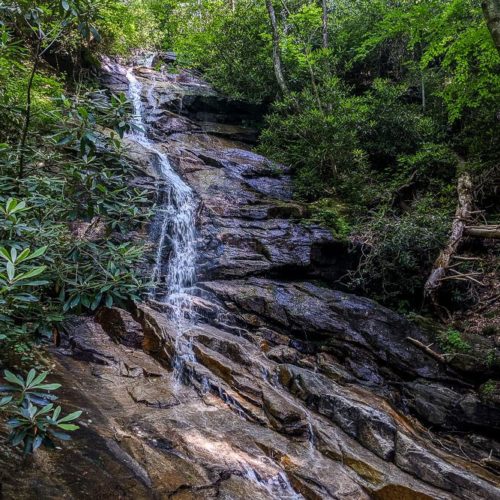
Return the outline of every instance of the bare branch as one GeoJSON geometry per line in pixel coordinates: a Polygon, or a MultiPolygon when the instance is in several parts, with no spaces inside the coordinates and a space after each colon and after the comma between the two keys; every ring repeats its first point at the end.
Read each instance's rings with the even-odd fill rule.
{"type": "Polygon", "coordinates": [[[427,346],[418,340],[411,337],[407,337],[406,339],[413,344],[424,351],[425,352],[430,356],[437,360],[439,362],[445,364],[446,360],[444,356],[431,349],[430,350],[430,346],[427,346]]]}

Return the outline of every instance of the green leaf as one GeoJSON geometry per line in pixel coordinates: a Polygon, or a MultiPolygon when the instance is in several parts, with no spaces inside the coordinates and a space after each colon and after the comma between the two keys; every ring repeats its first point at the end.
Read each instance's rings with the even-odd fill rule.
{"type": "Polygon", "coordinates": [[[49,372],[47,371],[40,373],[32,382],[32,387],[36,386],[44,381],[47,376],[49,372]]]}
{"type": "Polygon", "coordinates": [[[10,419],[6,422],[7,426],[8,426],[13,429],[17,428],[23,425],[23,423],[20,419],[16,418],[11,418],[13,419],[10,419]]]}
{"type": "Polygon", "coordinates": [[[13,281],[15,274],[15,266],[10,261],[6,263],[7,276],[9,280],[9,281],[13,281]]]}
{"type": "Polygon", "coordinates": [[[14,204],[13,208],[9,208],[8,210],[10,214],[13,214],[17,212],[25,210],[26,204],[24,201],[22,201],[18,203],[17,200],[12,200],[15,201],[15,206],[14,204]]]}
{"type": "Polygon", "coordinates": [[[37,302],[38,298],[31,294],[25,293],[18,293],[14,295],[15,300],[21,302],[37,302]]]}
{"type": "Polygon", "coordinates": [[[6,405],[12,401],[12,396],[8,396],[0,399],[0,407],[1,407],[6,405]]]}
{"type": "Polygon", "coordinates": [[[29,412],[30,419],[33,419],[35,416],[38,410],[36,406],[34,406],[30,403],[28,408],[28,412],[29,412]]]}
{"type": "Polygon", "coordinates": [[[29,248],[25,248],[19,255],[17,258],[17,262],[21,262],[25,260],[28,256],[30,252],[30,250],[29,248]]]}
{"type": "Polygon", "coordinates": [[[71,440],[71,436],[67,434],[63,433],[50,429],[49,431],[51,435],[61,440],[67,441],[71,440]]]}
{"type": "Polygon", "coordinates": [[[109,294],[106,295],[105,303],[108,308],[111,308],[113,305],[113,297],[109,294]]]}
{"type": "Polygon", "coordinates": [[[95,297],[92,303],[90,308],[91,310],[95,310],[99,305],[101,301],[102,297],[102,293],[98,293],[95,297]]]}
{"type": "Polygon", "coordinates": [[[43,265],[45,266],[41,266],[31,269],[31,270],[21,274],[17,276],[15,282],[31,278],[39,275],[44,272],[47,267],[47,266],[43,265]]]}
{"type": "Polygon", "coordinates": [[[16,199],[10,198],[7,200],[6,207],[6,211],[10,213],[15,208],[18,203],[16,199]]]}
{"type": "Polygon", "coordinates": [[[23,282],[22,286],[41,286],[46,285],[50,283],[50,281],[46,280],[31,280],[33,281],[23,282]]]}
{"type": "Polygon", "coordinates": [[[8,370],[4,370],[4,377],[8,382],[24,387],[24,380],[20,377],[14,374],[8,370]]]}
{"type": "Polygon", "coordinates": [[[62,385],[57,383],[54,383],[50,384],[46,384],[38,385],[35,387],[32,388],[35,389],[51,391],[59,389],[61,386],[62,385]]]}
{"type": "Polygon", "coordinates": [[[71,309],[77,306],[80,302],[80,297],[81,296],[77,295],[76,296],[72,298],[70,302],[69,307],[71,309]]]}
{"type": "Polygon", "coordinates": [[[54,411],[53,416],[52,414],[52,419],[56,421],[57,421],[58,418],[61,412],[62,409],[59,405],[54,411]]]}
{"type": "Polygon", "coordinates": [[[44,440],[44,437],[40,435],[39,435],[37,436],[36,436],[33,442],[33,451],[37,450],[42,444],[44,440]]]}
{"type": "Polygon", "coordinates": [[[88,295],[84,295],[83,297],[82,295],[81,301],[82,305],[86,307],[86,308],[90,308],[91,305],[90,298],[88,295]]]}
{"type": "Polygon", "coordinates": [[[42,408],[42,409],[38,411],[37,415],[40,416],[50,412],[52,409],[53,408],[53,404],[51,403],[46,405],[42,408]]]}
{"type": "Polygon", "coordinates": [[[48,247],[49,246],[44,246],[34,251],[26,260],[30,260],[38,257],[44,254],[46,251],[48,247]]]}
{"type": "Polygon", "coordinates": [[[72,134],[64,136],[62,138],[57,141],[56,145],[59,146],[63,146],[68,144],[72,142],[75,138],[72,134]]]}
{"type": "Polygon", "coordinates": [[[58,421],[58,424],[71,421],[76,419],[80,417],[83,411],[79,410],[69,414],[62,418],[58,421]]]}
{"type": "Polygon", "coordinates": [[[66,424],[62,423],[64,424],[58,424],[58,427],[65,430],[70,431],[74,431],[79,429],[80,428],[78,425],[72,424],[66,424]]]}
{"type": "Polygon", "coordinates": [[[27,429],[22,431],[18,431],[12,434],[10,438],[10,442],[13,447],[18,446],[24,439],[27,433],[27,429]]]}
{"type": "Polygon", "coordinates": [[[32,383],[36,376],[36,370],[32,368],[28,373],[27,377],[26,378],[26,386],[30,386],[31,382],[32,383]]]}
{"type": "Polygon", "coordinates": [[[0,256],[4,257],[7,261],[11,261],[10,254],[5,247],[0,247],[0,256]]]}

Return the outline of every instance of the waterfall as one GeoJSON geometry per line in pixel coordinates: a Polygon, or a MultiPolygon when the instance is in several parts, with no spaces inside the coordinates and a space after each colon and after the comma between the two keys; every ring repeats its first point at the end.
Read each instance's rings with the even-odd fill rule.
{"type": "MultiPolygon", "coordinates": [[[[180,332],[184,319],[190,315],[190,297],[187,290],[195,281],[195,220],[196,202],[192,190],[173,169],[167,155],[162,151],[160,146],[148,137],[146,127],[145,112],[142,100],[143,85],[134,73],[134,67],[127,69],[126,74],[129,84],[128,97],[133,106],[134,116],[132,123],[133,129],[129,137],[140,144],[151,153],[153,165],[157,168],[161,181],[157,214],[157,220],[152,237],[155,243],[155,258],[151,278],[153,284],[150,293],[151,297],[168,305],[171,312],[170,316],[180,332]],[[167,249],[170,253],[167,260],[167,249]]],[[[151,91],[148,95],[150,104],[154,107],[151,91]]]]}

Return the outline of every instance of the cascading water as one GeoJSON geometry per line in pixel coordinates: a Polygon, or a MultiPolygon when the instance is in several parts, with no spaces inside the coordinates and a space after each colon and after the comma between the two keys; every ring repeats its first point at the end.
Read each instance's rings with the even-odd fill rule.
{"type": "MultiPolygon", "coordinates": [[[[173,169],[167,156],[154,141],[148,137],[142,100],[143,85],[134,73],[134,68],[130,66],[125,73],[129,83],[128,96],[134,110],[133,129],[129,137],[151,152],[153,162],[159,173],[162,183],[159,195],[159,204],[156,224],[153,225],[155,234],[152,235],[156,245],[155,256],[151,279],[153,284],[150,294],[151,298],[161,301],[168,306],[171,318],[177,331],[176,371],[180,374],[186,360],[192,360],[193,356],[190,343],[181,336],[185,326],[191,315],[191,298],[187,292],[189,287],[195,282],[195,221],[196,201],[192,191],[173,169]],[[167,261],[166,257],[167,249],[170,253],[167,261]]],[[[148,92],[148,98],[153,107],[152,92],[148,92]]]]}

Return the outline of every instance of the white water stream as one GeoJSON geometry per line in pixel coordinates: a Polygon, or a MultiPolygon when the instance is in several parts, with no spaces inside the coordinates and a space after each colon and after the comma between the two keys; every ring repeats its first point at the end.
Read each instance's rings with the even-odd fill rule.
{"type": "MultiPolygon", "coordinates": [[[[173,169],[168,158],[159,145],[152,141],[148,136],[146,128],[145,112],[142,100],[144,86],[134,73],[134,67],[126,69],[126,76],[129,83],[128,96],[134,110],[133,131],[128,135],[131,139],[139,143],[151,153],[152,160],[159,173],[161,181],[156,219],[151,236],[155,243],[155,258],[151,275],[152,287],[150,291],[150,297],[167,305],[170,312],[169,316],[176,330],[176,356],[174,362],[174,368],[177,378],[181,378],[186,362],[194,360],[191,343],[183,334],[191,317],[191,297],[187,291],[195,279],[195,262],[196,254],[195,223],[196,201],[191,189],[173,169]]],[[[149,91],[147,95],[150,105],[154,105],[149,91]]],[[[148,59],[147,64],[152,64],[148,59]]]]}
{"type": "Polygon", "coordinates": [[[160,222],[157,228],[157,234],[153,235],[156,244],[155,255],[155,260],[152,272],[153,287],[151,291],[151,297],[156,298],[164,295],[163,301],[171,306],[173,319],[180,322],[183,317],[189,314],[189,295],[185,292],[193,284],[195,277],[195,218],[196,202],[191,189],[173,169],[167,156],[147,135],[144,117],[144,108],[142,102],[143,85],[134,74],[133,68],[129,68],[126,74],[129,84],[128,94],[134,110],[134,130],[130,137],[151,152],[163,182],[161,190],[158,211],[160,222]],[[171,252],[169,258],[165,260],[165,252],[168,246],[171,252]],[[163,265],[168,259],[167,268],[163,265]]]}

